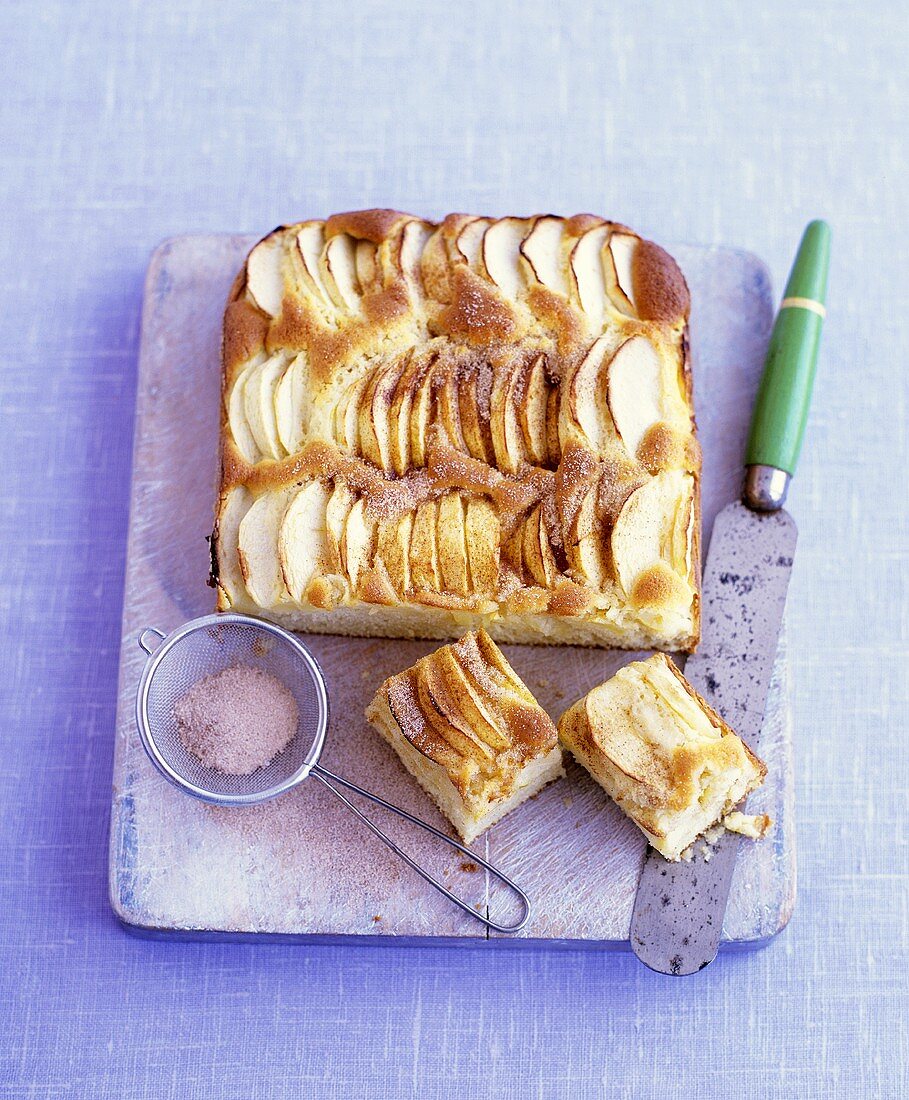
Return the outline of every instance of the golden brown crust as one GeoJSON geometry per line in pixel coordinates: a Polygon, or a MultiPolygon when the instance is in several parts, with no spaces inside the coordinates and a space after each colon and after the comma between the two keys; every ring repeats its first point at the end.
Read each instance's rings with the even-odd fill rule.
{"type": "Polygon", "coordinates": [[[632,269],[635,300],[641,319],[673,324],[687,320],[690,309],[690,296],[687,284],[676,262],[667,252],[654,242],[642,240],[634,254],[632,269]]]}
{"type": "Polygon", "coordinates": [[[701,636],[701,601],[702,567],[701,540],[702,536],[701,505],[700,492],[694,495],[692,506],[691,543],[690,549],[691,561],[691,582],[693,590],[692,607],[692,630],[693,644],[689,647],[689,651],[694,652],[701,636]]]}
{"type": "Polygon", "coordinates": [[[671,257],[618,224],[589,214],[499,220],[454,213],[435,225],[395,210],[354,211],[280,228],[258,242],[232,287],[223,323],[222,484],[213,536],[214,572],[236,577],[238,555],[249,559],[239,588],[219,587],[219,607],[236,606],[298,623],[309,613],[371,605],[389,609],[381,621],[393,635],[398,608],[466,612],[498,630],[540,616],[563,622],[557,630],[527,625],[543,639],[602,643],[692,648],[698,635],[698,489],[700,458],[693,426],[687,342],[687,288],[671,257]],[[219,521],[240,490],[261,506],[262,524],[219,521]],[[300,494],[313,498],[291,525],[277,506],[300,494]],[[684,507],[693,518],[688,531],[671,533],[673,513],[684,507]],[[436,531],[414,521],[420,508],[434,506],[436,531]],[[309,555],[307,525],[331,547],[309,555]],[[662,478],[660,494],[651,493],[646,506],[635,492],[662,478]],[[242,588],[268,594],[267,604],[242,588]],[[629,364],[629,345],[640,363],[629,364]]]}
{"type": "Polygon", "coordinates": [[[450,289],[451,303],[440,313],[438,331],[464,340],[471,345],[491,345],[499,341],[507,341],[515,333],[515,323],[512,313],[496,293],[478,276],[466,268],[458,267],[451,273],[450,289]]]}
{"type": "Polygon", "coordinates": [[[570,237],[580,237],[584,232],[602,225],[606,224],[604,219],[597,215],[586,213],[582,213],[571,216],[565,219],[565,226],[566,234],[570,237]]]}
{"type": "Polygon", "coordinates": [[[243,364],[253,357],[264,345],[268,332],[268,320],[258,309],[245,299],[231,300],[226,309],[223,330],[223,363],[226,377],[233,379],[243,364]]]}
{"type": "Polygon", "coordinates": [[[391,236],[401,223],[409,220],[411,216],[392,209],[370,209],[334,214],[325,221],[325,236],[329,237],[345,233],[358,240],[366,240],[378,245],[391,236]]]}
{"type": "Polygon", "coordinates": [[[632,603],[639,607],[661,605],[669,601],[674,595],[678,581],[676,575],[660,563],[642,572],[635,581],[630,596],[632,603]]]}
{"type": "MultiPolygon", "coordinates": [[[[536,318],[540,321],[555,335],[557,352],[564,360],[570,360],[578,351],[583,339],[583,327],[575,311],[563,296],[541,286],[533,286],[528,290],[527,300],[536,318]]],[[[561,374],[561,364],[559,364],[559,374],[561,374]]]]}
{"type": "Polygon", "coordinates": [[[699,464],[692,446],[692,438],[662,420],[651,425],[646,431],[637,450],[637,458],[650,473],[656,473],[662,469],[676,468],[699,469],[699,464]]]}

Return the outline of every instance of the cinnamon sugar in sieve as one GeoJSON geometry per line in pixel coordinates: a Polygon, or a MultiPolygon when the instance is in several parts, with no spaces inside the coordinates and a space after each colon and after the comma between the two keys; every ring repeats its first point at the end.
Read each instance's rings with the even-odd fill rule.
{"type": "Polygon", "coordinates": [[[183,746],[204,765],[222,773],[240,776],[248,775],[267,765],[289,744],[297,731],[298,711],[294,697],[284,684],[261,669],[237,664],[196,682],[174,705],[174,716],[183,746]]]}

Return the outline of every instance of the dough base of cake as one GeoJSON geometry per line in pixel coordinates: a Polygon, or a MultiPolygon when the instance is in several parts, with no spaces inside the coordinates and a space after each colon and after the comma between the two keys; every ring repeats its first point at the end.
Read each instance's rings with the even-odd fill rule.
{"type": "Polygon", "coordinates": [[[505,619],[470,612],[412,605],[339,607],[329,610],[290,608],[285,609],[263,608],[248,600],[230,601],[221,592],[217,610],[229,610],[264,618],[293,631],[351,636],[435,640],[451,640],[473,630],[485,629],[495,641],[507,644],[566,645],[637,650],[659,649],[674,652],[693,652],[699,639],[690,635],[690,625],[674,634],[663,630],[650,632],[642,625],[630,624],[624,614],[621,624],[580,618],[559,618],[549,615],[510,615],[505,619]]]}

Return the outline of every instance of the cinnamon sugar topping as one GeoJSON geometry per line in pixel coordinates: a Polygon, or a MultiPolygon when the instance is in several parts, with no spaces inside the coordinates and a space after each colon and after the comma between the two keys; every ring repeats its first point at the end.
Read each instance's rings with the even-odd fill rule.
{"type": "Polygon", "coordinates": [[[261,669],[238,665],[199,680],[174,704],[174,716],[183,746],[204,765],[223,774],[246,776],[269,764],[291,741],[297,731],[298,709],[292,693],[279,681],[261,669]]]}

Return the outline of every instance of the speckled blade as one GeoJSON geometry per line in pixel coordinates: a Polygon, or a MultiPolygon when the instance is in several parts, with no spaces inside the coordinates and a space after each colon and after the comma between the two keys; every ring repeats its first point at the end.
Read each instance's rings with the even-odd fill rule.
{"type": "MultiPolygon", "coordinates": [[[[687,661],[685,676],[749,745],[759,752],[759,739],[797,539],[796,525],[786,511],[760,514],[737,502],[723,509],[715,521],[703,582],[702,639],[698,652],[687,661]]],[[[670,863],[649,847],[643,866],[631,923],[631,946],[639,958],[650,968],[665,974],[682,975],[696,972],[708,964],[717,953],[740,838],[726,833],[711,851],[709,861],[697,850],[690,862],[670,863]]]]}

